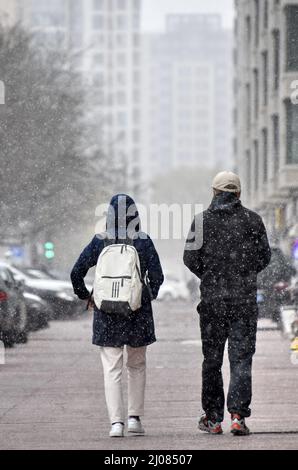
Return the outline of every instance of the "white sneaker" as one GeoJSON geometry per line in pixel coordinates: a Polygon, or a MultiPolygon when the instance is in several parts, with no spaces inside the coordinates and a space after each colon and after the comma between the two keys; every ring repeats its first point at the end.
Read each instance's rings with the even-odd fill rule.
{"type": "Polygon", "coordinates": [[[138,420],[135,418],[128,418],[128,432],[138,434],[145,434],[145,431],[140,420],[138,420]]]}
{"type": "Polygon", "coordinates": [[[121,423],[116,423],[112,425],[111,430],[109,434],[111,438],[117,438],[124,437],[124,425],[121,423]]]}

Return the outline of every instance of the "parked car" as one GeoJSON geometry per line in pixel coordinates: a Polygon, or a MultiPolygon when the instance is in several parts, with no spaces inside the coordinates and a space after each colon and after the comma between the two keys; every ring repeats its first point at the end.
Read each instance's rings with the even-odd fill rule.
{"type": "Polygon", "coordinates": [[[158,300],[162,301],[183,300],[187,301],[190,298],[189,291],[185,282],[176,275],[172,273],[167,273],[166,271],[165,276],[165,280],[163,284],[160,289],[159,293],[158,300]]]}
{"type": "Polygon", "coordinates": [[[274,247],[272,249],[272,255],[270,263],[266,269],[258,276],[258,297],[257,295],[259,310],[259,317],[271,318],[275,322],[279,324],[280,322],[280,309],[282,305],[286,305],[289,301],[289,295],[288,288],[291,282],[292,277],[295,275],[296,271],[289,259],[285,256],[280,248],[274,247]]]}
{"type": "Polygon", "coordinates": [[[72,283],[65,281],[55,280],[43,273],[42,278],[35,275],[27,269],[22,269],[11,266],[10,267],[16,279],[24,282],[26,292],[37,295],[51,307],[53,316],[52,320],[61,317],[75,315],[82,308],[82,304],[77,299],[73,292],[72,283]]]}
{"type": "Polygon", "coordinates": [[[271,318],[274,322],[279,323],[280,319],[280,311],[281,307],[290,303],[289,282],[279,282],[269,289],[258,289],[257,296],[259,315],[260,318],[271,318]]]}
{"type": "Polygon", "coordinates": [[[38,295],[28,292],[24,292],[24,297],[27,309],[27,331],[37,331],[40,329],[46,328],[49,324],[49,321],[54,315],[50,305],[45,301],[41,299],[38,295]]]}
{"type": "Polygon", "coordinates": [[[11,347],[16,343],[25,343],[27,340],[27,313],[26,304],[23,295],[23,283],[15,279],[12,273],[6,264],[0,263],[0,338],[7,347],[11,347]]]}

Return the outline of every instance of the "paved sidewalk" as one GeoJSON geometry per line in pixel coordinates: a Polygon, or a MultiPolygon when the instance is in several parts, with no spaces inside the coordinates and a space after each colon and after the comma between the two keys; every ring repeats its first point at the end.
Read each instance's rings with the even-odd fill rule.
{"type": "MultiPolygon", "coordinates": [[[[147,412],[144,421],[147,433],[145,437],[128,437],[124,439],[113,440],[107,437],[109,428],[105,405],[102,372],[97,348],[90,344],[91,332],[91,315],[76,320],[52,323],[50,328],[32,335],[29,344],[7,351],[7,364],[0,367],[0,449],[108,449],[121,450],[150,449],[154,450],[195,449],[298,449],[298,366],[291,363],[288,343],[282,339],[277,331],[263,330],[258,332],[258,346],[254,364],[254,388],[253,417],[248,421],[253,433],[249,438],[235,438],[228,433],[228,420],[225,424],[226,433],[222,436],[211,436],[202,434],[196,429],[198,416],[200,412],[200,371],[202,358],[199,338],[198,319],[194,307],[181,304],[164,304],[158,303],[154,306],[159,342],[149,348],[148,361],[148,382],[146,406],[147,412]]],[[[225,375],[228,376],[228,369],[225,363],[225,375]]]]}

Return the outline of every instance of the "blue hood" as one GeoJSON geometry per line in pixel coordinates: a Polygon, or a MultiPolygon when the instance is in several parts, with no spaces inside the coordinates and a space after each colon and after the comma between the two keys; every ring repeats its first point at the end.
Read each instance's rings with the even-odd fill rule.
{"type": "Polygon", "coordinates": [[[125,194],[118,194],[112,197],[108,210],[107,217],[107,233],[113,238],[126,239],[135,237],[140,231],[140,219],[138,210],[134,200],[129,196],[125,194]]]}

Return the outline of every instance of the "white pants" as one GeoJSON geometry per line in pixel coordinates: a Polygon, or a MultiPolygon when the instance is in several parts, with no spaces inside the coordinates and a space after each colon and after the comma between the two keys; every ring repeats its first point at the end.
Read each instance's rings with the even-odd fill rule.
{"type": "MultiPolygon", "coordinates": [[[[124,361],[124,348],[101,347],[100,350],[104,373],[105,391],[106,402],[111,423],[120,422],[125,422],[125,418],[122,383],[122,376],[124,361]]],[[[128,379],[128,416],[144,416],[144,411],[145,387],[146,383],[146,347],[136,348],[132,348],[126,345],[127,359],[126,363],[128,379]]]]}

